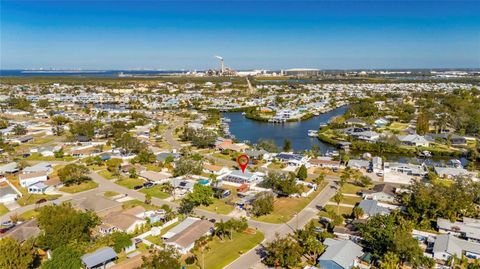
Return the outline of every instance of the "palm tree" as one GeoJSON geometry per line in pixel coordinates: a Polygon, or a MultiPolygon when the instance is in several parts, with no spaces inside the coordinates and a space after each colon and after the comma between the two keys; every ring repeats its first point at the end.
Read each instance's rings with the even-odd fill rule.
{"type": "Polygon", "coordinates": [[[222,220],[219,222],[215,223],[215,234],[220,237],[222,241],[224,240],[224,236],[227,235],[229,235],[229,225],[222,220]]]}
{"type": "Polygon", "coordinates": [[[337,190],[337,191],[333,197],[333,199],[337,204],[337,215],[339,215],[339,205],[340,203],[343,199],[343,195],[341,189],[337,190]]]}
{"type": "Polygon", "coordinates": [[[208,243],[209,242],[207,237],[203,236],[204,237],[200,237],[195,243],[196,247],[198,247],[198,249],[200,249],[202,257],[202,264],[201,268],[204,269],[205,269],[204,256],[204,252],[210,250],[210,246],[209,248],[208,243]]]}

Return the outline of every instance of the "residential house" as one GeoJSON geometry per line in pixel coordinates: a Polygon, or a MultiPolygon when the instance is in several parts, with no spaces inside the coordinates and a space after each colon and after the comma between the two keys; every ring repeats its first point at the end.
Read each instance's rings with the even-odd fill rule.
{"type": "Polygon", "coordinates": [[[390,210],[388,208],[378,205],[378,201],[374,200],[362,200],[357,206],[357,207],[362,209],[363,213],[362,219],[366,219],[376,215],[386,215],[390,214],[390,210]]]}
{"type": "Polygon", "coordinates": [[[288,165],[297,166],[305,165],[307,163],[308,159],[308,157],[303,155],[283,152],[278,154],[275,157],[275,159],[281,162],[288,164],[288,165]]]}
{"type": "Polygon", "coordinates": [[[47,178],[47,173],[43,171],[39,171],[41,172],[35,172],[23,174],[20,174],[19,177],[20,185],[25,188],[30,186],[36,183],[41,182],[47,181],[48,177],[47,178]]]}
{"type": "Polygon", "coordinates": [[[156,155],[156,157],[157,161],[162,162],[162,163],[166,161],[166,159],[170,157],[170,158],[174,160],[178,160],[181,156],[181,154],[177,153],[173,153],[163,152],[156,155]]]}
{"type": "Polygon", "coordinates": [[[151,171],[147,170],[148,171],[141,171],[138,176],[148,181],[152,182],[156,184],[162,184],[168,182],[172,175],[168,173],[151,171]]]}
{"type": "Polygon", "coordinates": [[[425,177],[428,173],[428,171],[424,165],[416,165],[408,163],[388,162],[384,162],[384,182],[398,184],[403,184],[407,185],[411,184],[411,181],[416,179],[425,177]]]}
{"type": "Polygon", "coordinates": [[[230,139],[226,139],[216,145],[216,148],[221,151],[228,150],[234,151],[237,152],[245,152],[249,147],[249,146],[243,143],[232,143],[234,142],[230,139]]]}
{"type": "Polygon", "coordinates": [[[74,207],[83,210],[91,210],[97,213],[101,217],[109,214],[113,212],[118,212],[122,210],[122,203],[105,198],[103,195],[89,194],[89,195],[79,198],[73,200],[72,203],[74,207]]]}
{"type": "Polygon", "coordinates": [[[374,142],[378,140],[380,138],[380,134],[376,132],[372,131],[364,131],[362,132],[356,132],[351,134],[351,136],[357,139],[366,141],[370,142],[374,142]]]}
{"type": "Polygon", "coordinates": [[[374,122],[374,125],[377,127],[383,127],[389,124],[390,123],[389,120],[388,120],[384,118],[378,118],[380,119],[376,119],[374,122]]]}
{"type": "Polygon", "coordinates": [[[181,232],[187,228],[194,223],[200,220],[199,218],[189,217],[188,217],[185,219],[180,223],[171,229],[166,232],[165,234],[161,236],[164,240],[166,240],[172,237],[181,232]]]}
{"type": "Polygon", "coordinates": [[[214,165],[205,163],[203,166],[203,172],[210,174],[215,174],[213,175],[219,176],[230,172],[230,169],[226,167],[222,166],[214,165]]]}
{"type": "Polygon", "coordinates": [[[40,229],[38,225],[37,219],[32,219],[19,224],[11,229],[4,234],[4,237],[9,237],[21,243],[33,238],[37,237],[40,233],[40,229]]]}
{"type": "Polygon", "coordinates": [[[142,226],[147,224],[147,221],[143,218],[135,216],[136,211],[134,210],[130,212],[127,210],[120,212],[113,212],[107,215],[102,218],[102,223],[99,231],[103,234],[108,234],[115,231],[119,231],[127,233],[133,233],[137,229],[141,228],[142,226]]]}
{"type": "Polygon", "coordinates": [[[217,179],[226,182],[228,182],[238,184],[243,184],[247,183],[250,184],[259,180],[260,178],[259,176],[246,170],[243,174],[241,170],[234,170],[229,173],[222,176],[217,179]]]}
{"type": "Polygon", "coordinates": [[[450,234],[443,234],[437,236],[434,243],[432,252],[435,259],[440,260],[446,261],[452,256],[460,257],[465,256],[468,258],[476,259],[480,259],[480,244],[461,239],[450,234]]]}
{"type": "Polygon", "coordinates": [[[356,159],[350,159],[347,165],[347,167],[353,168],[356,169],[363,169],[367,170],[370,166],[370,161],[366,160],[356,159]]]}
{"type": "Polygon", "coordinates": [[[18,163],[14,162],[11,162],[0,166],[0,175],[10,174],[17,173],[19,170],[18,163]]]}
{"type": "Polygon", "coordinates": [[[307,161],[310,167],[326,168],[335,169],[339,169],[340,167],[340,161],[336,160],[332,160],[331,158],[313,158],[307,161]]]}
{"type": "Polygon", "coordinates": [[[396,198],[395,190],[395,186],[387,183],[383,183],[385,184],[378,184],[374,186],[371,190],[363,191],[362,193],[363,199],[377,200],[378,201],[387,202],[391,203],[395,202],[395,196],[396,198]]]}
{"type": "Polygon", "coordinates": [[[19,192],[16,191],[13,186],[9,184],[5,178],[4,178],[0,180],[0,203],[6,204],[7,203],[11,203],[17,200],[20,196],[19,192]]]}
{"type": "Polygon", "coordinates": [[[87,269],[105,268],[107,264],[117,259],[117,256],[113,248],[109,247],[104,247],[99,249],[94,252],[86,254],[81,257],[81,259],[83,266],[87,269]]]}
{"type": "Polygon", "coordinates": [[[24,136],[16,137],[8,139],[11,143],[17,144],[21,144],[26,143],[34,139],[32,135],[26,135],[24,136]]]}
{"type": "Polygon", "coordinates": [[[323,244],[328,247],[325,252],[318,258],[318,263],[320,268],[337,269],[349,269],[354,267],[358,265],[360,261],[359,258],[364,254],[361,247],[353,242],[349,240],[338,240],[327,238],[323,244]]]}
{"type": "Polygon", "coordinates": [[[351,119],[347,119],[344,123],[347,125],[364,126],[368,125],[367,124],[367,123],[360,119],[356,118],[349,118],[351,119]]]}
{"type": "Polygon", "coordinates": [[[471,175],[470,172],[465,169],[461,167],[434,167],[435,173],[440,177],[450,179],[460,176],[467,176],[467,177],[471,175]]]}
{"type": "Polygon", "coordinates": [[[207,220],[198,220],[193,223],[185,229],[171,237],[165,241],[165,245],[172,246],[178,250],[182,254],[186,254],[194,247],[195,241],[201,237],[212,233],[214,228],[214,224],[207,220]]]}
{"type": "Polygon", "coordinates": [[[37,182],[33,184],[28,186],[27,189],[28,193],[33,194],[44,194],[46,190],[50,187],[42,182],[37,182]]]}
{"type": "Polygon", "coordinates": [[[447,143],[448,140],[452,146],[460,146],[468,144],[466,138],[455,134],[443,133],[440,134],[428,134],[425,136],[429,141],[434,142],[441,141],[445,143],[447,143]]]}
{"type": "Polygon", "coordinates": [[[26,174],[27,173],[34,173],[43,172],[47,174],[51,174],[49,173],[53,172],[53,168],[52,164],[46,162],[36,163],[35,165],[24,168],[22,172],[26,174]]]}
{"type": "Polygon", "coordinates": [[[383,161],[381,157],[376,156],[372,158],[371,163],[371,167],[374,173],[384,172],[383,171],[383,161]]]}
{"type": "Polygon", "coordinates": [[[402,144],[410,146],[414,146],[416,147],[420,146],[427,147],[429,146],[429,141],[423,136],[421,136],[417,134],[412,134],[410,135],[402,136],[398,136],[398,138],[402,144]]]}
{"type": "Polygon", "coordinates": [[[480,219],[475,219],[463,217],[463,222],[456,221],[452,223],[449,219],[437,218],[437,227],[440,233],[445,233],[450,234],[475,242],[480,243],[480,219]]]}
{"type": "Polygon", "coordinates": [[[250,159],[255,160],[260,160],[264,158],[264,155],[268,155],[270,153],[262,149],[259,150],[247,150],[246,149],[245,154],[249,156],[250,159]]]}

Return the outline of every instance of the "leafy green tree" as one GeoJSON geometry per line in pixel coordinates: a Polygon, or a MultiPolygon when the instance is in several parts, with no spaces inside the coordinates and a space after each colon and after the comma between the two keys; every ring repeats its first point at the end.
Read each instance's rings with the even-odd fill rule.
{"type": "Polygon", "coordinates": [[[302,248],[297,242],[297,241],[288,236],[281,238],[277,234],[275,239],[272,242],[268,242],[265,247],[266,255],[263,261],[266,265],[270,266],[286,268],[296,268],[301,261],[302,253],[302,248]]]}
{"type": "Polygon", "coordinates": [[[278,147],[275,142],[274,140],[270,140],[260,139],[257,144],[257,147],[271,153],[274,153],[279,151],[278,147]]]}
{"type": "Polygon", "coordinates": [[[71,243],[85,243],[90,241],[91,237],[91,229],[100,224],[100,220],[96,214],[90,211],[84,212],[78,211],[72,207],[71,203],[63,203],[59,205],[50,205],[44,206],[39,209],[38,224],[42,232],[38,239],[38,243],[42,248],[54,250],[61,246],[65,246],[71,243]]]}
{"type": "Polygon", "coordinates": [[[266,188],[271,188],[274,192],[286,195],[297,193],[300,191],[299,187],[297,184],[296,179],[294,174],[289,175],[274,171],[268,172],[267,178],[259,185],[266,188]]]}
{"type": "Polygon", "coordinates": [[[57,158],[63,158],[64,156],[64,154],[63,147],[61,148],[57,151],[54,152],[54,157],[57,158]]]}
{"type": "Polygon", "coordinates": [[[38,107],[43,108],[47,108],[49,105],[49,100],[47,99],[39,99],[37,103],[38,107]]]}
{"type": "Polygon", "coordinates": [[[62,168],[60,169],[59,169],[57,173],[62,183],[68,186],[71,185],[75,184],[79,184],[85,181],[91,180],[91,178],[87,176],[89,169],[83,165],[71,163],[62,168]]]}
{"type": "Polygon", "coordinates": [[[171,268],[180,268],[181,266],[179,259],[179,254],[172,248],[166,248],[160,249],[150,250],[150,255],[146,255],[142,257],[143,264],[140,266],[135,269],[148,269],[171,268]]]}
{"type": "Polygon", "coordinates": [[[0,129],[4,129],[8,127],[9,125],[8,121],[4,119],[0,119],[0,129]]]}
{"type": "Polygon", "coordinates": [[[199,184],[195,184],[192,192],[188,193],[186,197],[183,199],[185,199],[191,202],[195,206],[203,205],[207,206],[213,203],[213,192],[212,187],[199,184]]]}
{"type": "Polygon", "coordinates": [[[306,165],[302,165],[299,169],[297,173],[297,177],[301,180],[303,180],[307,179],[308,173],[307,168],[304,166],[306,165]]]}
{"type": "Polygon", "coordinates": [[[314,180],[313,179],[314,183],[319,184],[324,181],[326,176],[325,173],[324,174],[323,172],[319,174],[318,177],[317,176],[314,180]]]}
{"type": "Polygon", "coordinates": [[[110,235],[112,240],[113,240],[113,249],[116,251],[114,252],[120,253],[124,249],[132,245],[131,237],[129,234],[122,232],[115,232],[110,235]]]}
{"type": "Polygon", "coordinates": [[[339,210],[340,204],[343,199],[344,196],[343,195],[341,188],[340,189],[339,188],[335,194],[332,199],[337,203],[337,214],[339,214],[339,210]]]}
{"type": "Polygon", "coordinates": [[[132,160],[132,163],[148,164],[156,162],[156,156],[150,151],[146,149],[143,149],[145,150],[141,150],[132,160]]]}
{"type": "Polygon", "coordinates": [[[181,157],[180,159],[175,162],[174,175],[175,176],[180,176],[190,174],[199,174],[202,172],[203,168],[202,162],[193,160],[193,159],[186,157],[181,157]]]}
{"type": "Polygon", "coordinates": [[[217,136],[213,131],[205,129],[198,129],[186,128],[182,136],[182,140],[191,141],[193,145],[199,148],[205,148],[213,146],[217,137],[217,136]]]}
{"type": "Polygon", "coordinates": [[[13,239],[9,237],[0,238],[0,268],[9,269],[25,269],[32,268],[33,263],[35,258],[34,253],[33,244],[29,241],[22,244],[13,239]]]}
{"type": "Polygon", "coordinates": [[[118,175],[120,171],[120,168],[123,162],[123,160],[118,158],[111,158],[105,162],[107,166],[107,170],[111,172],[115,175],[118,175]]]}
{"type": "Polygon", "coordinates": [[[361,218],[364,214],[363,209],[357,206],[358,207],[354,207],[352,211],[352,216],[356,219],[357,219],[361,218]]]}
{"type": "Polygon", "coordinates": [[[142,151],[146,149],[146,145],[136,138],[129,133],[125,133],[119,137],[115,139],[114,144],[117,148],[121,148],[126,155],[137,154],[142,151]]]}
{"type": "Polygon", "coordinates": [[[31,111],[32,109],[31,103],[24,97],[10,97],[8,103],[8,104],[10,108],[22,110],[27,111],[31,111]]]}
{"type": "Polygon", "coordinates": [[[396,254],[392,252],[387,252],[380,263],[380,269],[398,269],[400,265],[400,260],[397,254],[396,254]]]}
{"type": "Polygon", "coordinates": [[[321,241],[322,239],[319,233],[316,232],[313,223],[308,224],[303,230],[295,230],[295,237],[303,251],[304,255],[307,255],[309,260],[312,264],[316,264],[317,261],[321,254],[324,252],[325,248],[321,241]]]}
{"type": "Polygon", "coordinates": [[[231,238],[230,228],[229,225],[222,220],[219,222],[215,223],[215,234],[223,241],[225,236],[229,236],[231,238]]]}
{"type": "Polygon", "coordinates": [[[52,254],[52,258],[48,260],[42,265],[42,269],[56,269],[60,268],[65,269],[77,269],[82,267],[81,257],[83,254],[81,250],[77,247],[73,247],[70,245],[63,245],[53,250],[52,254]]]}
{"type": "Polygon", "coordinates": [[[416,131],[419,135],[425,135],[429,130],[429,120],[428,116],[425,112],[421,112],[418,116],[417,118],[416,131]]]}
{"type": "Polygon", "coordinates": [[[11,131],[13,131],[15,135],[23,135],[27,134],[27,130],[26,127],[20,124],[16,124],[13,128],[13,130],[11,131]]]}
{"type": "Polygon", "coordinates": [[[252,210],[253,215],[258,216],[266,215],[272,212],[273,212],[274,206],[274,198],[272,193],[268,192],[262,192],[256,194],[254,199],[252,203],[252,210]]]}
{"type": "Polygon", "coordinates": [[[98,127],[98,123],[94,121],[77,121],[69,124],[69,130],[71,135],[71,139],[75,140],[79,137],[85,137],[89,140],[90,140],[94,137],[95,133],[95,131],[98,127]]]}

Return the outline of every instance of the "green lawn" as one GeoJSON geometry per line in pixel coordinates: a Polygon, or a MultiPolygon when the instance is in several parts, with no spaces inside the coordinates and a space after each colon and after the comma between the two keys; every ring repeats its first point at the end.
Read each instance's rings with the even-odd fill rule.
{"type": "Polygon", "coordinates": [[[163,245],[163,239],[159,236],[155,236],[149,235],[151,236],[147,236],[145,239],[151,242],[156,245],[161,246],[163,245]]]}
{"type": "Polygon", "coordinates": [[[157,186],[159,185],[149,188],[144,188],[139,191],[145,194],[150,194],[151,197],[155,197],[161,199],[165,199],[171,196],[167,193],[163,192],[161,186],[157,186]]]}
{"type": "MultiPolygon", "coordinates": [[[[205,268],[212,269],[219,269],[223,268],[230,263],[235,260],[242,254],[247,252],[254,247],[263,241],[264,235],[257,230],[255,234],[245,233],[241,233],[233,232],[233,241],[227,238],[222,242],[218,237],[214,237],[212,241],[208,243],[209,250],[204,253],[204,259],[205,268]]],[[[195,253],[199,258],[198,263],[202,265],[202,254],[198,251],[195,253]]],[[[188,268],[195,268],[193,265],[188,268]]]]}
{"type": "Polygon", "coordinates": [[[309,197],[305,198],[301,197],[297,198],[291,198],[287,197],[277,198],[274,203],[274,211],[270,214],[258,217],[254,217],[255,220],[272,223],[284,223],[290,220],[297,213],[307,206],[321,191],[328,183],[323,181],[317,190],[318,191],[313,192],[309,197]]]}
{"type": "Polygon", "coordinates": [[[148,169],[147,170],[155,171],[156,172],[160,172],[161,170],[161,169],[158,165],[154,164],[148,164],[144,166],[148,169]]]}
{"type": "MultiPolygon", "coordinates": [[[[340,206],[338,209],[338,213],[341,215],[351,215],[352,211],[353,208],[348,207],[344,207],[340,206]]],[[[326,205],[325,208],[326,210],[331,211],[335,213],[337,213],[337,206],[335,205],[326,205]]],[[[321,216],[325,216],[328,217],[328,213],[324,211],[322,211],[319,213],[321,216]]]]}
{"type": "Polygon", "coordinates": [[[8,208],[3,204],[0,203],[0,216],[1,216],[9,212],[8,208]]]}
{"type": "Polygon", "coordinates": [[[128,188],[130,189],[134,189],[132,188],[137,185],[141,185],[146,182],[142,179],[138,178],[123,178],[116,181],[115,182],[115,183],[128,188]]]}
{"type": "Polygon", "coordinates": [[[28,211],[27,211],[23,213],[18,216],[20,218],[18,219],[24,220],[28,220],[34,218],[36,218],[38,216],[39,212],[38,210],[30,210],[28,211]]]}
{"type": "Polygon", "coordinates": [[[16,201],[21,206],[23,206],[33,204],[37,202],[37,201],[41,199],[45,199],[49,201],[52,200],[54,200],[62,196],[60,195],[56,195],[36,194],[32,194],[26,193],[16,201]]]}
{"type": "Polygon", "coordinates": [[[106,179],[110,180],[115,178],[118,177],[114,175],[109,171],[105,169],[106,170],[101,170],[97,172],[100,175],[106,179]]]}
{"type": "Polygon", "coordinates": [[[354,205],[361,201],[362,199],[361,197],[357,197],[347,196],[344,195],[342,200],[341,203],[345,204],[349,204],[354,205]]]}
{"type": "Polygon", "coordinates": [[[82,192],[88,190],[93,189],[98,187],[98,183],[94,182],[89,180],[90,181],[87,181],[77,185],[65,186],[59,189],[61,191],[69,193],[75,193],[82,192]]]}
{"type": "Polygon", "coordinates": [[[214,199],[214,203],[208,206],[200,206],[197,208],[217,213],[226,215],[230,213],[234,208],[232,205],[229,205],[225,203],[224,199],[214,199]]]}
{"type": "Polygon", "coordinates": [[[346,183],[342,188],[342,193],[355,194],[358,192],[363,190],[364,189],[366,188],[358,186],[350,183],[346,183]]]}
{"type": "Polygon", "coordinates": [[[75,158],[70,156],[66,156],[62,158],[56,158],[52,156],[46,157],[45,157],[38,153],[34,153],[27,157],[26,160],[35,161],[63,161],[67,162],[75,160],[75,158]]]}
{"type": "Polygon", "coordinates": [[[123,209],[127,209],[132,208],[136,206],[141,206],[145,208],[147,210],[156,210],[160,208],[160,207],[151,204],[147,204],[142,201],[134,199],[129,201],[123,202],[123,206],[122,204],[123,209]]]}

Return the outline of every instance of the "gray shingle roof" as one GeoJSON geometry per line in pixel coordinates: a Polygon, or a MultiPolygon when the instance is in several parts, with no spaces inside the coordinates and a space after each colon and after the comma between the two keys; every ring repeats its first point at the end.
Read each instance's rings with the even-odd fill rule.
{"type": "Polygon", "coordinates": [[[374,200],[363,200],[359,203],[358,207],[362,209],[364,213],[365,214],[369,216],[379,215],[383,215],[391,213],[389,209],[378,205],[378,201],[374,200]]]}
{"type": "Polygon", "coordinates": [[[349,240],[336,240],[328,238],[323,242],[327,247],[326,251],[319,257],[319,262],[323,260],[329,260],[334,262],[343,268],[349,268],[355,259],[363,255],[362,248],[353,242],[349,240]]]}
{"type": "Polygon", "coordinates": [[[110,247],[104,247],[92,253],[86,254],[85,255],[81,257],[82,262],[89,268],[102,264],[116,258],[117,256],[114,250],[110,247]]]}

